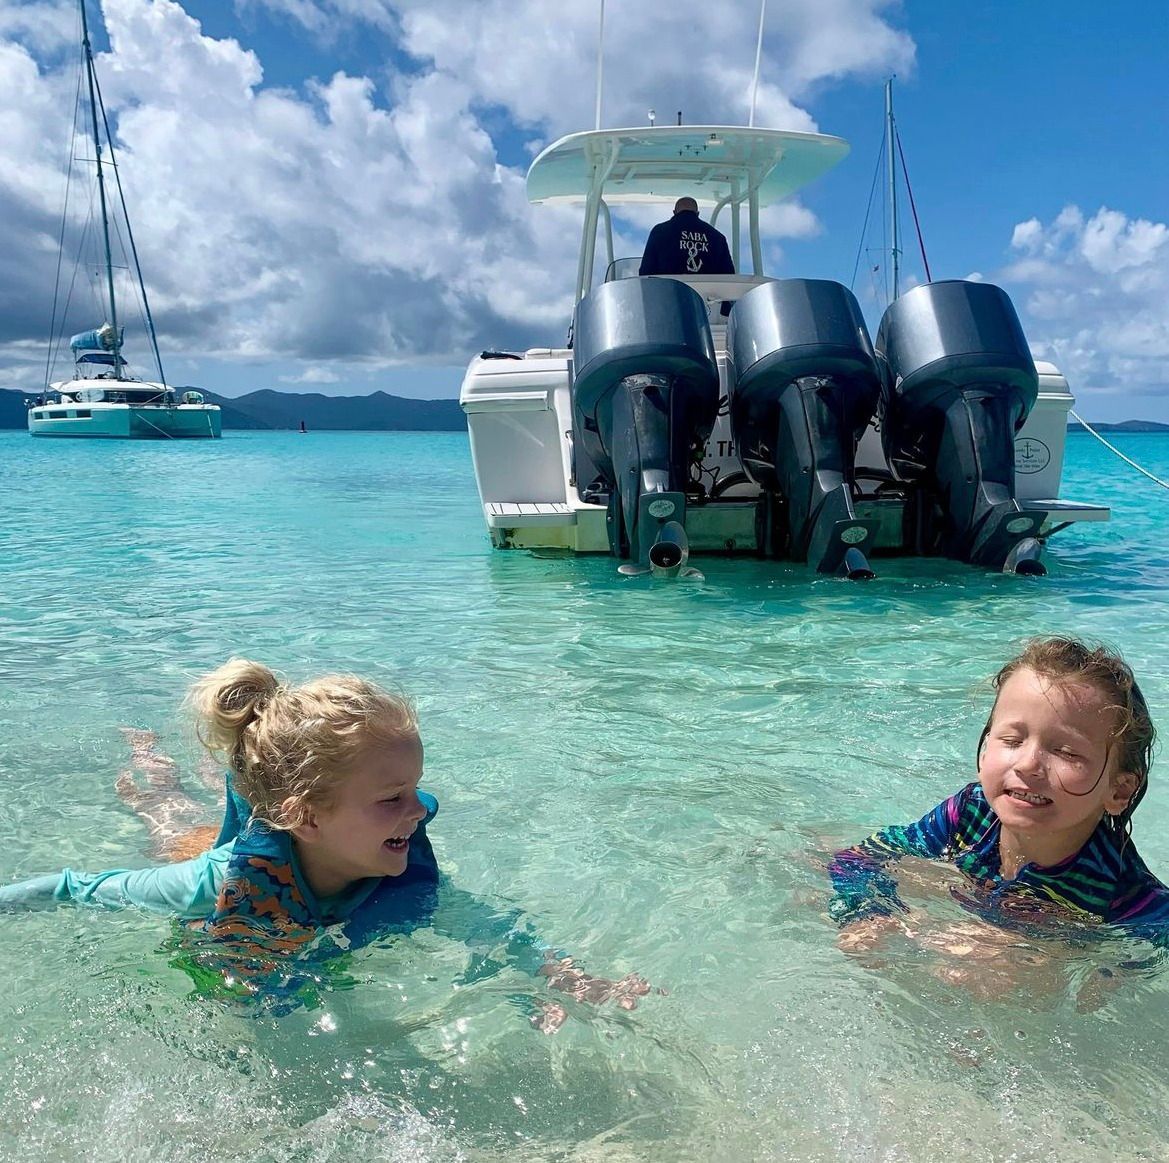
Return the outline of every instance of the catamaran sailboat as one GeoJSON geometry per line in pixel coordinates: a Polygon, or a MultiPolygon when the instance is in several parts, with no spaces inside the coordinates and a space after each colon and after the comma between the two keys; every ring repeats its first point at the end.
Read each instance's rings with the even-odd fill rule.
{"type": "Polygon", "coordinates": [[[186,391],[179,397],[164,381],[152,319],[128,220],[125,224],[147,328],[159,369],[160,382],[143,381],[133,376],[122,354],[124,331],[119,325],[111,244],[110,211],[104,171],[107,165],[113,170],[124,216],[125,206],[111,141],[106,141],[109,159],[104,159],[100,127],[106,124],[90,43],[84,0],[80,0],[84,78],[87,84],[104,252],[104,295],[107,320],[101,327],[75,334],[69,342],[75,363],[72,379],[50,383],[38,399],[28,401],[27,423],[30,434],[38,436],[109,437],[153,439],[188,438],[215,438],[221,435],[220,407],[207,403],[198,391],[186,391]]]}
{"type": "Polygon", "coordinates": [[[878,554],[941,555],[999,571],[1039,574],[1045,540],[1072,522],[1107,520],[1108,507],[1059,498],[1071,395],[1057,367],[1034,361],[1007,293],[988,283],[954,280],[917,285],[889,304],[873,340],[851,290],[830,280],[769,277],[764,273],[759,211],[825,174],[847,154],[847,142],[834,136],[749,127],[654,125],[573,133],[546,148],[527,174],[527,197],[532,204],[584,204],[573,321],[566,347],[484,353],[472,360],[460,388],[484,519],[494,547],[613,554],[624,573],[680,574],[690,553],[750,554],[807,563],[822,572],[869,578],[878,554]],[[648,204],[668,209],[682,196],[694,197],[715,225],[726,211],[737,270],[745,219],[751,274],[638,276],[638,260],[614,256],[611,209],[648,204]],[[593,286],[598,233],[604,233],[604,280],[593,286]]]}

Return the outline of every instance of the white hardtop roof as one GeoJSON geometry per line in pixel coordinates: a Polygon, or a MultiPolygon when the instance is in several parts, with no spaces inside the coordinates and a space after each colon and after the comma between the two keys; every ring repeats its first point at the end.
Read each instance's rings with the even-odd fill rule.
{"type": "Polygon", "coordinates": [[[739,201],[756,191],[760,207],[777,201],[820,176],[844,158],[850,147],[842,138],[820,134],[745,127],[670,125],[580,132],[566,136],[549,146],[534,160],[527,174],[527,193],[530,203],[579,203],[587,200],[598,177],[602,178],[605,203],[671,203],[681,196],[691,196],[704,206],[739,201]]]}

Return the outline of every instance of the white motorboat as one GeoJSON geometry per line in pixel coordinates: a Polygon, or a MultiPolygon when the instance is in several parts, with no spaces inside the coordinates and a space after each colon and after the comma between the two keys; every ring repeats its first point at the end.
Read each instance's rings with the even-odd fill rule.
{"type": "Polygon", "coordinates": [[[652,126],[573,133],[543,150],[526,175],[530,203],[584,205],[572,330],[564,347],[483,353],[471,361],[460,389],[484,519],[495,548],[554,549],[613,554],[626,572],[676,573],[689,553],[752,554],[805,562],[822,571],[870,577],[873,554],[942,555],[995,569],[1040,574],[1045,540],[1071,522],[1108,520],[1108,507],[1059,497],[1071,392],[1056,366],[1033,361],[1013,306],[1003,290],[986,283],[955,280],[925,283],[893,299],[872,341],[858,302],[847,288],[833,281],[769,277],[764,273],[759,211],[821,176],[846,156],[847,142],[832,136],[749,127],[652,126]],[[738,270],[745,226],[751,274],[637,277],[638,260],[616,257],[610,210],[645,203],[669,209],[680,196],[693,196],[716,226],[726,211],[731,250],[738,270]],[[598,232],[603,235],[604,267],[596,258],[598,232]]]}
{"type": "Polygon", "coordinates": [[[199,391],[187,391],[179,395],[165,383],[154,328],[122,194],[121,181],[114,159],[112,142],[101,135],[106,120],[92,54],[84,0],[79,0],[83,64],[96,172],[102,243],[104,248],[103,296],[108,321],[98,328],[73,335],[70,344],[75,364],[71,379],[50,383],[38,398],[28,400],[27,424],[30,434],[40,436],[136,438],[141,439],[216,438],[221,435],[221,414],[218,405],[207,403],[199,391]],[[124,331],[119,325],[111,244],[110,199],[105,172],[107,166],[114,175],[139,294],[143,307],[144,320],[159,369],[159,381],[143,381],[133,376],[122,354],[124,331]]]}

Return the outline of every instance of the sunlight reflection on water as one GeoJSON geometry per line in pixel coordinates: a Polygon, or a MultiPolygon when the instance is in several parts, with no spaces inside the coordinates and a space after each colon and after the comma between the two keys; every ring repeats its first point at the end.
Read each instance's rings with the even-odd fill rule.
{"type": "MultiPolygon", "coordinates": [[[[193,771],[197,750],[177,711],[189,678],[239,652],[301,677],[339,667],[404,685],[418,698],[427,745],[427,781],[444,803],[432,832],[441,861],[463,889],[524,910],[541,935],[598,972],[641,972],[667,990],[632,1011],[576,1006],[556,1037],[537,1035],[526,1022],[540,985],[508,968],[465,985],[466,946],[426,930],[356,954],[326,982],[323,1008],[278,1019],[248,1018],[192,996],[192,981],[161,952],[170,928],[156,918],[68,911],[10,918],[1,952],[3,1061],[11,1081],[0,1103],[0,1154],[6,1157],[332,1159],[918,1159],[942,1156],[1029,1159],[1158,1158],[1169,1135],[1169,1007],[1155,966],[1084,1004],[1095,970],[1141,954],[1128,947],[1065,945],[960,983],[945,977],[946,943],[892,946],[878,965],[842,957],[826,918],[825,853],[883,823],[911,819],[968,780],[989,676],[1023,634],[1072,628],[1123,647],[1163,723],[1169,703],[1169,579],[1163,498],[1114,469],[1096,445],[1073,438],[1066,494],[1114,504],[1114,525],[1070,529],[1051,545],[1047,579],[1002,578],[935,561],[880,561],[877,581],[858,587],[783,564],[708,559],[705,584],[682,587],[618,577],[610,560],[491,553],[481,526],[464,435],[233,433],[212,447],[34,441],[3,432],[5,589],[0,610],[0,798],[8,823],[0,876],[146,863],[144,832],[112,793],[125,723],[158,728],[168,749],[193,771]]],[[[1169,804],[1156,772],[1134,832],[1149,866],[1169,874],[1169,804]]],[[[1169,470],[1169,439],[1140,436],[1124,448],[1161,476],[1169,470]]],[[[927,894],[919,904],[941,929],[962,919],[950,901],[927,894]]]]}

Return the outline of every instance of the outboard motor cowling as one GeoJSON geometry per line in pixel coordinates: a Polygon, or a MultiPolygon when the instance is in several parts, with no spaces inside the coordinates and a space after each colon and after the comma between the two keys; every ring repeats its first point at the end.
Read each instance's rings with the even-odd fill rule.
{"type": "Polygon", "coordinates": [[[842,284],[824,280],[789,279],[769,282],[752,289],[736,303],[729,317],[727,344],[732,430],[737,450],[747,475],[764,489],[762,543],[828,573],[841,569],[850,577],[871,576],[863,555],[877,529],[875,522],[857,518],[852,499],[856,446],[877,405],[880,383],[872,345],[856,298],[842,284]],[[776,516],[786,506],[786,528],[776,528],[776,516]]]}
{"type": "Polygon", "coordinates": [[[576,464],[579,481],[584,457],[591,461],[599,477],[594,486],[609,495],[609,541],[613,553],[648,567],[650,550],[668,521],[684,524],[686,492],[693,457],[709,437],[717,415],[719,395],[718,369],[704,299],[684,283],[666,277],[617,280],[597,287],[578,304],[574,328],[572,393],[575,437],[584,455],[576,464]]]}
{"type": "MultiPolygon", "coordinates": [[[[885,367],[882,436],[886,457],[902,478],[921,481],[932,494],[942,514],[941,528],[927,532],[947,556],[1000,569],[1014,567],[1018,542],[1036,537],[1047,513],[1019,507],[1014,489],[1014,439],[1038,397],[1038,375],[1014,307],[1004,291],[991,284],[955,280],[926,284],[904,294],[888,307],[880,325],[876,347],[885,367]]],[[[1031,548],[1023,556],[1029,572],[1043,572],[1031,548]]]]}

